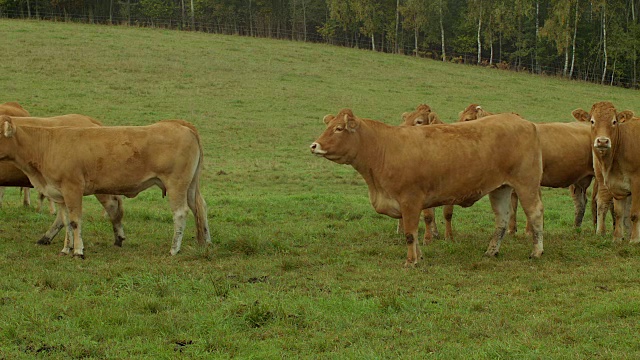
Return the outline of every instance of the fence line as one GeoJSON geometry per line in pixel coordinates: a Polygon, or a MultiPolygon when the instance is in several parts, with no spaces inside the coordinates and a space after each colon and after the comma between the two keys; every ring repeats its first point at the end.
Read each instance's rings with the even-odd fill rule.
{"type": "MultiPolygon", "coordinates": [[[[231,25],[213,22],[194,21],[194,30],[188,20],[159,18],[154,19],[145,17],[98,16],[91,14],[73,14],[57,12],[41,13],[37,12],[30,17],[24,12],[8,11],[0,9],[0,18],[10,18],[87,23],[92,24],[163,28],[175,30],[192,31],[192,30],[209,33],[281,39],[319,43],[356,48],[367,50],[372,50],[371,39],[360,34],[337,36],[327,39],[316,32],[303,32],[289,29],[285,30],[280,29],[274,36],[273,31],[263,27],[240,25],[231,25]]],[[[481,63],[477,64],[477,53],[456,53],[448,50],[445,61],[463,64],[494,67],[499,69],[526,72],[534,74],[568,78],[563,76],[564,67],[560,64],[544,65],[538,65],[536,70],[531,66],[524,66],[514,62],[492,60],[486,57],[481,57],[481,63]]],[[[419,47],[417,55],[413,46],[402,46],[398,48],[401,55],[441,60],[441,48],[433,48],[419,47]]],[[[573,80],[578,80],[600,84],[602,79],[602,73],[588,70],[574,66],[573,80]]],[[[611,71],[607,71],[605,84],[629,88],[633,86],[631,78],[627,77],[615,76],[611,71]]],[[[379,49],[383,48],[384,42],[379,40],[375,46],[379,49]]],[[[521,59],[531,63],[532,58],[529,56],[521,59]]],[[[639,88],[638,83],[634,87],[639,88]]]]}

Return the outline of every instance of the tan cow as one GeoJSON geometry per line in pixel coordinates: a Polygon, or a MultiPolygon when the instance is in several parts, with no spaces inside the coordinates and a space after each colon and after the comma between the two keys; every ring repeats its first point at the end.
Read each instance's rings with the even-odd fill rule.
{"type": "Polygon", "coordinates": [[[192,211],[195,217],[197,238],[200,244],[211,243],[206,213],[206,204],[200,192],[199,179],[202,167],[203,151],[199,136],[194,126],[182,120],[168,120],[145,126],[128,126],[81,128],[75,127],[51,128],[23,126],[16,125],[10,117],[1,117],[0,158],[10,160],[28,176],[33,186],[58,203],[68,214],[68,225],[73,231],[73,245],[66,243],[61,253],[68,254],[73,247],[73,256],[84,257],[81,230],[82,196],[93,194],[120,194],[133,198],[140,192],[154,185],[162,189],[163,195],[167,193],[174,220],[174,233],[171,254],[175,255],[180,249],[188,211],[192,211]]]}
{"type": "MultiPolygon", "coordinates": [[[[56,127],[66,126],[85,127],[97,127],[101,126],[100,122],[90,117],[76,114],[65,115],[47,118],[29,117],[16,117],[2,116],[1,119],[10,119],[14,125],[21,126],[56,127]]],[[[122,224],[123,212],[123,208],[121,196],[117,196],[101,194],[95,195],[104,208],[112,223],[115,239],[114,244],[117,246],[122,246],[125,236],[122,224]]],[[[10,161],[5,160],[0,162],[0,186],[10,186],[31,187],[32,185],[28,177],[22,170],[18,169],[14,163],[10,161]]],[[[38,242],[38,244],[45,245],[50,244],[52,240],[64,226],[64,212],[58,212],[56,219],[49,229],[38,242]]],[[[67,231],[66,242],[69,235],[67,231]]]]}
{"type": "Polygon", "coordinates": [[[414,127],[392,126],[380,122],[356,117],[350,109],[344,109],[336,116],[328,115],[323,118],[328,127],[310,147],[312,153],[337,163],[350,165],[361,174],[368,186],[371,204],[377,212],[396,218],[402,218],[408,248],[405,266],[416,264],[421,255],[416,239],[421,210],[444,205],[470,206],[488,193],[495,215],[495,232],[484,256],[496,256],[505,232],[510,211],[509,200],[513,189],[519,194],[525,212],[533,228],[533,250],[530,257],[540,257],[543,252],[543,207],[540,198],[540,181],[542,174],[541,150],[535,125],[513,114],[503,114],[486,118],[475,122],[414,127]],[[499,149],[510,149],[503,152],[499,149]]]}
{"type": "MultiPolygon", "coordinates": [[[[412,112],[406,112],[402,114],[403,121],[401,125],[406,126],[419,126],[435,124],[444,124],[436,113],[432,111],[431,107],[425,104],[421,104],[412,112]]],[[[423,210],[423,217],[426,227],[423,239],[423,244],[431,243],[434,237],[438,238],[439,234],[435,217],[435,212],[433,208],[423,210]]],[[[449,240],[453,240],[453,235],[451,223],[453,212],[453,205],[445,205],[443,208],[443,215],[445,219],[445,239],[449,240]]],[[[402,220],[399,218],[398,225],[398,233],[400,233],[402,229],[402,220]]]]}
{"type": "MultiPolygon", "coordinates": [[[[633,112],[628,110],[619,113],[611,102],[598,102],[593,105],[589,113],[582,109],[576,109],[571,114],[579,121],[591,124],[591,144],[594,156],[594,166],[602,177],[602,182],[606,191],[614,198],[614,205],[615,223],[614,240],[622,240],[624,236],[623,228],[626,221],[625,213],[628,211],[630,221],[631,233],[629,239],[630,243],[640,243],[640,230],[638,220],[640,213],[640,159],[640,151],[637,145],[637,140],[640,136],[640,121],[630,121],[636,119],[633,112]],[[631,196],[630,209],[627,202],[631,196]]],[[[603,192],[598,191],[598,206],[609,201],[601,199],[603,192]]],[[[606,210],[598,208],[598,217],[604,217],[606,210]]]]}
{"type": "MultiPolygon", "coordinates": [[[[26,117],[30,116],[29,112],[22,107],[19,103],[15,102],[7,102],[0,105],[0,115],[6,115],[20,117],[26,117]]],[[[23,205],[27,208],[30,204],[30,188],[31,184],[29,183],[21,188],[23,195],[23,205]]],[[[0,177],[4,176],[5,172],[9,172],[6,175],[11,177],[15,175],[11,173],[16,170],[12,165],[6,166],[0,164],[0,177]]],[[[0,206],[2,206],[5,189],[5,186],[0,186],[0,206]]],[[[39,200],[38,212],[42,205],[41,200],[39,200]]],[[[55,208],[52,209],[55,211],[55,208]]]]}
{"type": "MultiPolygon", "coordinates": [[[[560,188],[569,187],[574,204],[575,211],[574,218],[574,227],[579,228],[583,221],[587,200],[587,190],[594,176],[592,155],[589,145],[590,131],[589,127],[578,123],[537,123],[542,150],[544,168],[542,181],[541,185],[545,187],[560,188]]],[[[470,104],[460,115],[459,122],[471,121],[494,114],[485,110],[477,104],[470,104]]],[[[516,233],[517,194],[512,195],[512,209],[509,232],[516,233]]],[[[592,204],[595,204],[595,196],[592,196],[592,204]]]]}
{"type": "Polygon", "coordinates": [[[400,125],[409,126],[416,126],[436,124],[444,124],[436,113],[432,111],[431,106],[424,104],[422,104],[417,107],[415,111],[411,112],[406,112],[402,114],[403,123],[400,125]]]}

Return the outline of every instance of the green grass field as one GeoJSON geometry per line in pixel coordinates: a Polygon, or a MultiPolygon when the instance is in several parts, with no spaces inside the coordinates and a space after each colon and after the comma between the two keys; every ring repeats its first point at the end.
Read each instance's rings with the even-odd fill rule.
{"type": "MultiPolygon", "coordinates": [[[[440,240],[423,249],[425,259],[414,269],[403,268],[406,250],[403,236],[395,233],[397,221],[377,214],[369,204],[366,185],[354,169],[311,156],[308,147],[324,129],[323,116],[348,106],[358,116],[399,124],[401,114],[427,102],[447,123],[457,120],[457,114],[473,101],[494,112],[512,111],[537,122],[572,121],[571,111],[606,99],[620,108],[640,111],[639,92],[630,90],[317,44],[137,28],[0,20],[2,60],[0,64],[0,101],[18,101],[36,117],[78,112],[99,119],[106,125],[143,125],[170,118],[181,118],[196,124],[203,140],[206,160],[202,181],[214,246],[200,248],[194,239],[193,217],[189,221],[181,253],[169,256],[173,228],[168,202],[155,187],[125,202],[125,245],[114,248],[111,227],[94,198],[85,198],[83,229],[86,260],[57,256],[63,244],[60,234],[51,246],[34,245],[53,220],[51,215],[22,207],[18,189],[8,189],[0,215],[0,359],[59,358],[129,359],[200,358],[284,358],[593,359],[631,359],[640,357],[640,248],[593,235],[588,209],[581,232],[573,229],[573,205],[566,189],[544,189],[545,219],[545,253],[540,260],[529,260],[530,240],[522,234],[506,238],[497,259],[482,258],[493,229],[493,217],[487,198],[454,213],[455,243],[440,240]]],[[[441,210],[436,210],[440,231],[444,231],[441,210]]]]}

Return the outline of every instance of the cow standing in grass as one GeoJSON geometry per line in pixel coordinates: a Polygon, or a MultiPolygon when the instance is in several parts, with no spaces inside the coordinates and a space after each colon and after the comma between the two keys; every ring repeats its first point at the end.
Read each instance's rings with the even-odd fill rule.
{"type": "Polygon", "coordinates": [[[593,105],[590,112],[580,109],[575,109],[572,113],[577,120],[591,125],[590,142],[594,156],[594,166],[603,184],[603,191],[598,191],[598,225],[602,224],[607,210],[605,206],[613,196],[614,201],[614,240],[622,240],[624,236],[624,228],[630,219],[631,225],[630,243],[640,243],[640,225],[638,221],[640,214],[640,149],[637,144],[640,137],[640,121],[634,117],[634,113],[628,110],[619,112],[611,102],[598,102],[593,105]],[[630,196],[631,204],[627,203],[630,196]]]}
{"type": "Polygon", "coordinates": [[[533,228],[533,249],[530,257],[540,257],[543,252],[543,207],[540,197],[540,180],[542,176],[541,150],[535,125],[513,114],[504,114],[493,116],[474,122],[416,127],[392,126],[380,122],[356,117],[350,109],[344,109],[336,116],[328,115],[323,119],[328,128],[310,147],[312,153],[337,163],[350,165],[361,174],[368,186],[371,204],[378,213],[402,219],[408,249],[405,266],[415,265],[422,256],[416,239],[421,210],[443,205],[453,205],[470,206],[488,193],[495,216],[495,232],[484,255],[493,256],[498,254],[501,242],[505,233],[510,212],[510,197],[513,190],[518,193],[524,210],[533,228]]]}
{"type": "MultiPolygon", "coordinates": [[[[402,117],[403,121],[401,125],[406,126],[419,126],[437,124],[444,124],[436,113],[432,111],[431,106],[424,104],[422,104],[417,107],[415,111],[402,113],[402,117]]],[[[423,217],[426,227],[423,239],[423,244],[431,243],[434,237],[439,237],[439,233],[437,227],[437,223],[435,219],[435,212],[433,208],[423,210],[423,217]]],[[[443,216],[445,219],[445,239],[449,240],[453,240],[453,235],[451,223],[453,214],[453,205],[445,205],[443,208],[443,216]]],[[[402,228],[402,221],[400,218],[398,228],[398,233],[402,228]]]]}
{"type": "MultiPolygon", "coordinates": [[[[541,185],[545,187],[558,188],[564,188],[569,187],[575,208],[574,221],[575,228],[579,228],[583,221],[587,200],[587,190],[591,183],[594,176],[593,161],[591,149],[589,145],[590,133],[589,127],[578,123],[565,123],[556,122],[552,123],[536,123],[542,147],[543,165],[543,174],[541,185]]],[[[460,115],[459,122],[471,121],[494,114],[484,110],[479,104],[470,104],[460,115]]],[[[509,228],[509,232],[516,233],[516,215],[518,199],[517,194],[512,195],[512,211],[509,228]]],[[[595,196],[592,196],[592,204],[595,204],[595,196]]],[[[594,214],[595,214],[595,206],[591,206],[594,214]]]]}
{"type": "Polygon", "coordinates": [[[168,196],[174,219],[174,233],[171,254],[175,255],[180,249],[188,211],[193,211],[196,220],[197,238],[200,243],[211,242],[206,213],[206,204],[200,193],[199,177],[202,169],[203,153],[198,133],[191,124],[180,120],[169,120],[146,126],[128,126],[81,128],[74,127],[52,128],[24,126],[17,125],[10,117],[0,117],[0,160],[9,160],[27,175],[34,187],[58,203],[67,216],[67,225],[73,235],[71,241],[66,243],[62,250],[62,254],[69,254],[73,250],[73,256],[84,257],[84,248],[81,234],[82,196],[93,194],[118,194],[131,197],[156,184],[168,196]]]}
{"type": "MultiPolygon", "coordinates": [[[[2,116],[1,119],[9,119],[14,125],[21,126],[52,127],[72,126],[77,127],[98,127],[102,126],[100,122],[90,117],[77,114],[71,114],[46,118],[32,117],[16,117],[2,116]]],[[[123,206],[121,196],[117,196],[104,194],[96,194],[95,196],[104,208],[111,221],[115,239],[113,243],[117,246],[122,246],[125,236],[122,223],[123,213],[123,206]]],[[[4,160],[0,162],[0,186],[10,186],[31,187],[32,184],[28,176],[11,161],[4,160]]],[[[43,245],[48,245],[64,226],[64,212],[58,212],[56,218],[51,226],[37,243],[43,245]]],[[[67,231],[65,241],[68,241],[69,231],[67,231]]]]}

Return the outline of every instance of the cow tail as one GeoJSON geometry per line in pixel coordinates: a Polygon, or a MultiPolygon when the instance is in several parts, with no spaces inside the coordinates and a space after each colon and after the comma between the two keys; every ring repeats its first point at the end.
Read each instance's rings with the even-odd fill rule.
{"type": "Polygon", "coordinates": [[[211,241],[210,236],[207,217],[207,210],[206,203],[200,191],[200,177],[203,166],[204,153],[200,137],[195,128],[192,128],[197,139],[199,147],[199,157],[197,166],[191,186],[194,187],[195,207],[195,211],[194,215],[195,219],[197,240],[201,244],[207,243],[211,241]]]}

